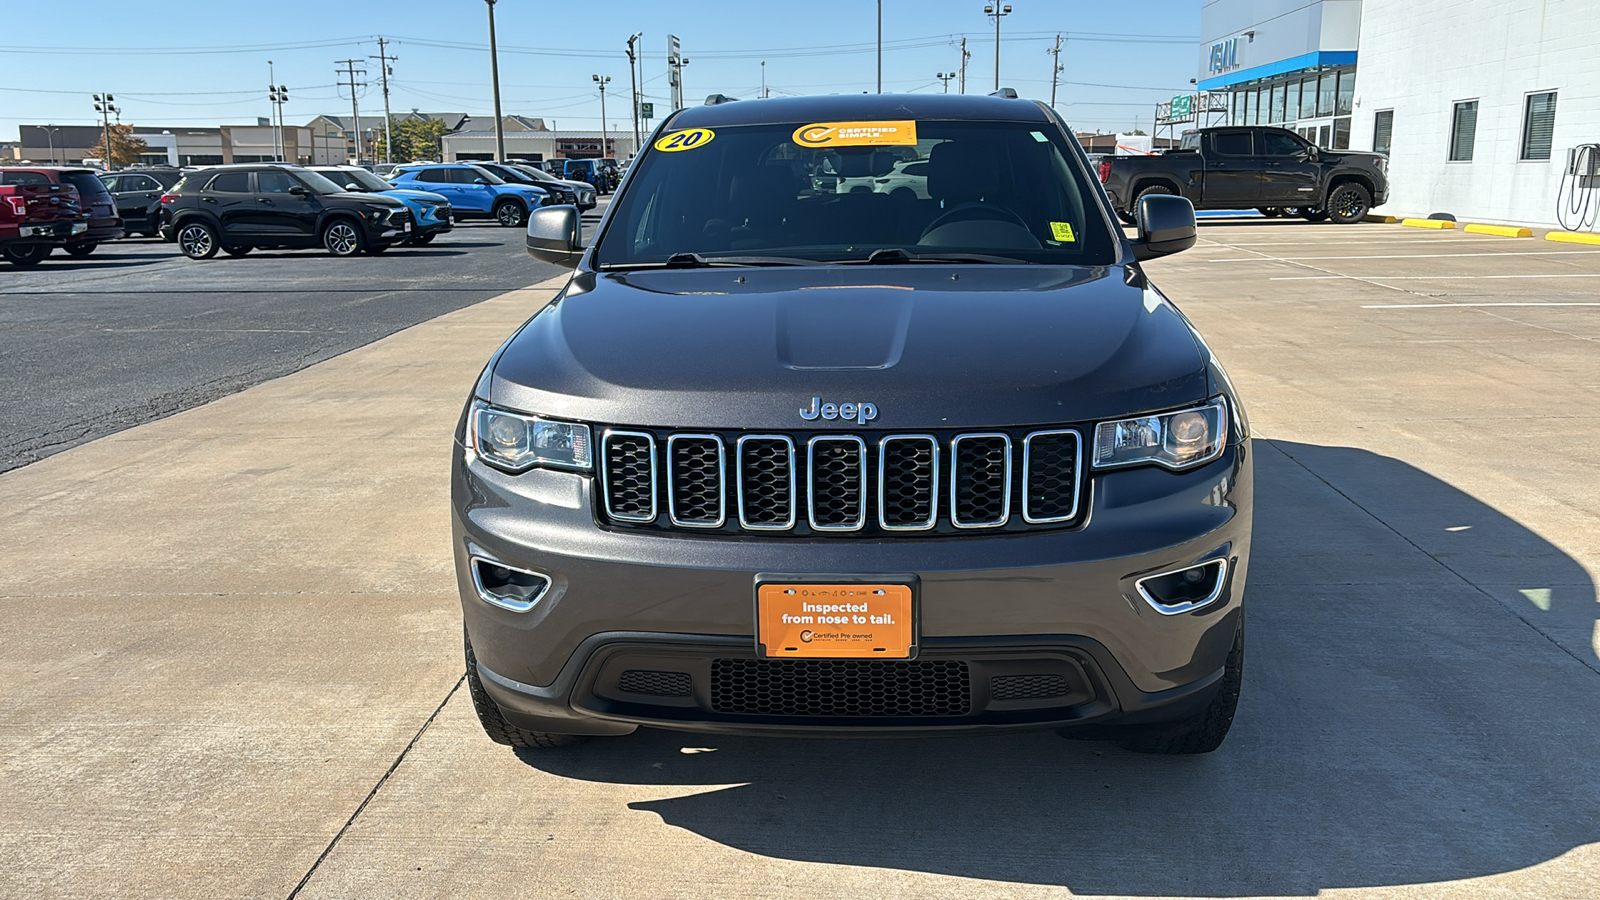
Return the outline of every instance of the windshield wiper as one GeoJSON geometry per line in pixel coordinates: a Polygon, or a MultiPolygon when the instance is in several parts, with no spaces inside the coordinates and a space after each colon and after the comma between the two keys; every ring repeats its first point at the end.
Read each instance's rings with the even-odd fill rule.
{"type": "Polygon", "coordinates": [[[610,264],[600,267],[606,270],[617,270],[651,268],[670,268],[750,267],[771,266],[813,266],[823,264],[817,260],[789,257],[765,256],[722,256],[708,257],[692,252],[673,253],[665,262],[647,262],[610,264]]]}
{"type": "Polygon", "coordinates": [[[1029,261],[1017,258],[996,255],[969,253],[923,253],[913,254],[902,248],[884,248],[872,252],[865,259],[853,260],[838,260],[841,264],[874,265],[915,263],[976,264],[1033,264],[1029,261]]]}

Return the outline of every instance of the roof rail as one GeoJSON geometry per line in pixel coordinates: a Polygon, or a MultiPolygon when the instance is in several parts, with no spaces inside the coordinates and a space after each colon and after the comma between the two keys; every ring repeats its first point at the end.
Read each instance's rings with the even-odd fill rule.
{"type": "Polygon", "coordinates": [[[731,102],[735,102],[740,98],[730,97],[720,93],[708,95],[705,101],[705,105],[719,105],[731,102]]]}
{"type": "Polygon", "coordinates": [[[988,96],[1008,99],[1019,99],[1019,95],[1015,89],[1010,87],[1003,87],[991,93],[988,96]]]}

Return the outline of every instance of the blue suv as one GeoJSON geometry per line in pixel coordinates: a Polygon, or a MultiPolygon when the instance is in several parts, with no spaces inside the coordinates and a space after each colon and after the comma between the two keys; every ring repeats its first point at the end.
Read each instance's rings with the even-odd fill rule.
{"type": "Polygon", "coordinates": [[[307,168],[324,176],[347,191],[377,193],[401,200],[412,213],[414,229],[404,243],[412,245],[428,244],[439,234],[452,231],[453,219],[451,203],[443,196],[435,193],[397,188],[366,169],[351,165],[331,166],[311,166],[307,168]]]}
{"type": "Polygon", "coordinates": [[[525,224],[530,210],[550,203],[551,197],[546,191],[530,185],[510,184],[487,170],[472,165],[447,163],[404,166],[391,173],[390,181],[397,188],[425,191],[438,194],[448,199],[458,219],[477,218],[490,218],[507,227],[519,227],[525,224]]]}

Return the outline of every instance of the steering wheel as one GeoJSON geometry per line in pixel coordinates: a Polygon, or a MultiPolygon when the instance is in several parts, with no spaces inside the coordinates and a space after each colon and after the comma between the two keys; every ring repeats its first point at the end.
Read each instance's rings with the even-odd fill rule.
{"type": "Polygon", "coordinates": [[[964,221],[979,221],[986,220],[1007,222],[1017,226],[1025,231],[1029,231],[1026,223],[1020,217],[1010,210],[986,205],[980,202],[970,201],[956,206],[935,218],[924,230],[919,238],[919,243],[934,231],[948,224],[964,221]]]}

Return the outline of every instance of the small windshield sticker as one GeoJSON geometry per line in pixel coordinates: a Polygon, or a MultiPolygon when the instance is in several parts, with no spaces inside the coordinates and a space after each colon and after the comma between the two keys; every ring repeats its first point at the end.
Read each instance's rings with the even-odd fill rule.
{"type": "Polygon", "coordinates": [[[793,134],[794,143],[806,147],[887,146],[909,146],[917,144],[916,121],[869,121],[816,123],[799,127],[793,134]]]}
{"type": "Polygon", "coordinates": [[[1066,222],[1050,222],[1051,231],[1055,240],[1066,243],[1075,242],[1075,237],[1071,224],[1066,222]]]}
{"type": "Polygon", "coordinates": [[[699,148],[709,144],[715,137],[714,131],[706,128],[697,128],[672,133],[659,138],[653,145],[656,150],[666,152],[675,152],[699,148]]]}

